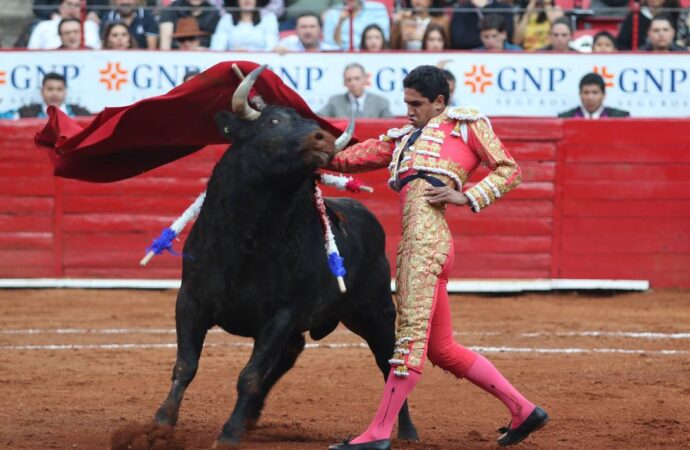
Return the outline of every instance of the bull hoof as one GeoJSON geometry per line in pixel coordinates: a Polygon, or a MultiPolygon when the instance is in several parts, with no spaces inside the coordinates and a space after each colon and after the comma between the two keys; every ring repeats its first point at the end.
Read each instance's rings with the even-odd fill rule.
{"type": "Polygon", "coordinates": [[[231,439],[224,438],[220,438],[215,441],[211,448],[215,450],[234,450],[238,448],[240,444],[240,438],[229,438],[231,439]]]}
{"type": "Polygon", "coordinates": [[[413,426],[412,428],[407,430],[403,429],[398,429],[397,439],[406,441],[411,442],[419,442],[419,437],[417,432],[415,428],[413,426]]]}
{"type": "Polygon", "coordinates": [[[257,418],[251,418],[253,419],[249,419],[245,420],[245,429],[248,430],[254,430],[258,427],[258,423],[259,419],[257,418]]]}
{"type": "Polygon", "coordinates": [[[158,410],[154,418],[155,423],[160,426],[166,426],[175,427],[178,420],[178,408],[171,402],[166,401],[158,410]]]}

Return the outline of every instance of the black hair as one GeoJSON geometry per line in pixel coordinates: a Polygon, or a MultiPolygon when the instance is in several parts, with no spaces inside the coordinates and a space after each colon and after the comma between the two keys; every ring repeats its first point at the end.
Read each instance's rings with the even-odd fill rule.
{"type": "MultiPolygon", "coordinates": [[[[444,16],[444,11],[445,3],[449,3],[442,0],[432,0],[431,4],[429,8],[432,11],[428,11],[430,16],[444,16]]],[[[401,8],[413,8],[410,0],[401,2],[401,8]]]]}
{"type": "Polygon", "coordinates": [[[555,19],[551,25],[551,31],[556,25],[561,24],[567,26],[569,30],[571,35],[573,34],[573,26],[570,18],[566,17],[560,17],[556,19],[555,19]]]}
{"type": "Polygon", "coordinates": [[[378,31],[380,33],[383,40],[383,44],[382,49],[389,49],[389,44],[386,39],[385,34],[380,26],[376,24],[371,24],[366,26],[363,31],[361,36],[360,43],[360,50],[368,50],[365,43],[365,39],[368,32],[373,29],[378,31]]]}
{"type": "Polygon", "coordinates": [[[499,33],[506,32],[507,26],[505,20],[502,15],[495,14],[491,14],[482,18],[479,23],[479,28],[480,32],[483,31],[493,30],[494,29],[498,31],[499,33]]]}
{"type": "Polygon", "coordinates": [[[617,46],[615,37],[609,32],[605,30],[604,30],[595,34],[592,41],[592,47],[593,49],[595,43],[601,38],[605,38],[611,41],[615,49],[616,48],[617,50],[617,46]]]}
{"type": "Polygon", "coordinates": [[[322,22],[321,17],[317,14],[313,12],[303,12],[298,15],[295,20],[295,26],[300,19],[306,17],[312,17],[316,18],[318,23],[319,27],[322,27],[322,22]]]}
{"type": "Polygon", "coordinates": [[[82,26],[81,22],[79,19],[73,18],[65,18],[61,20],[58,25],[58,35],[62,34],[61,33],[61,29],[64,23],[75,22],[79,24],[80,28],[82,26]]]}
{"type": "Polygon", "coordinates": [[[448,82],[443,70],[437,67],[428,65],[423,65],[417,67],[407,74],[403,81],[404,88],[414,89],[431,102],[435,101],[438,96],[442,95],[444,99],[444,104],[448,104],[450,95],[448,82]]]}
{"type": "Polygon", "coordinates": [[[581,91],[583,87],[589,85],[596,85],[600,87],[603,93],[606,93],[604,78],[603,80],[602,76],[596,73],[588,73],[580,79],[579,88],[581,91]]]}
{"type": "Polygon", "coordinates": [[[669,14],[665,13],[659,13],[652,18],[650,24],[650,28],[651,26],[651,22],[658,21],[667,21],[673,30],[675,31],[675,26],[672,18],[669,14]]]}
{"type": "Polygon", "coordinates": [[[457,80],[453,74],[453,73],[446,69],[443,69],[443,73],[446,78],[448,82],[453,81],[453,82],[457,80]]]}
{"type": "MultiPolygon", "coordinates": [[[[232,18],[233,24],[235,26],[239,24],[241,17],[241,12],[239,9],[239,0],[229,0],[225,2],[227,7],[231,9],[229,12],[232,18]]],[[[252,21],[254,26],[258,25],[261,20],[261,16],[260,9],[266,5],[267,1],[265,0],[257,0],[255,9],[252,13],[252,21]]]]}
{"type": "Polygon", "coordinates": [[[183,82],[185,82],[189,80],[191,78],[200,74],[201,73],[199,69],[194,69],[194,68],[186,71],[183,77],[183,82]]]}
{"type": "Polygon", "coordinates": [[[48,72],[44,77],[42,81],[42,87],[45,86],[46,82],[49,80],[54,80],[61,81],[67,88],[67,85],[65,77],[55,72],[48,72]]]}

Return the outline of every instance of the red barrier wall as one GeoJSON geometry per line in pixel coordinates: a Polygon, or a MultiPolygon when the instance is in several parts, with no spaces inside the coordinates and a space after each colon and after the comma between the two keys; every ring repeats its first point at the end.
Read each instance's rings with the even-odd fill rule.
{"type": "MultiPolygon", "coordinates": [[[[690,120],[642,120],[565,121],[557,119],[523,119],[495,118],[493,127],[523,168],[524,184],[496,204],[476,215],[466,209],[450,208],[448,218],[454,233],[457,255],[452,278],[605,278],[650,279],[653,287],[690,287],[690,135],[690,120]]],[[[40,120],[0,121],[0,277],[58,277],[177,278],[180,272],[180,258],[158,255],[145,269],[137,266],[152,238],[173,221],[205,187],[206,180],[224,147],[213,147],[136,178],[118,183],[96,184],[53,178],[47,157],[33,147],[32,136],[42,124],[40,120]]],[[[392,264],[400,232],[397,195],[386,187],[387,173],[380,171],[362,176],[377,192],[357,196],[378,215],[388,233],[387,250],[392,264]]],[[[358,123],[358,136],[377,136],[396,122],[371,120],[358,123]]],[[[475,175],[475,181],[485,174],[485,170],[475,175]]],[[[327,189],[327,195],[340,195],[327,189]]]]}

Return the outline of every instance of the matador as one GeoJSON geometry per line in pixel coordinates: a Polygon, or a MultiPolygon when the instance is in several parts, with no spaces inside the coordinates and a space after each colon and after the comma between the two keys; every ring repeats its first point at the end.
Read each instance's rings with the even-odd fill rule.
{"type": "Polygon", "coordinates": [[[420,378],[427,357],[434,364],[460,378],[465,378],[497,397],[511,412],[511,423],[500,430],[499,445],[514,445],[547,423],[549,417],[543,409],[533,404],[515,389],[487,359],[454,341],[447,290],[448,276],[453,264],[454,252],[452,235],[445,217],[447,205],[469,206],[476,214],[492,204],[521,182],[521,170],[494,132],[488,118],[475,109],[447,106],[448,85],[442,71],[433,66],[420,66],[409,73],[403,82],[410,125],[390,130],[378,139],[370,139],[347,148],[335,156],[329,167],[334,170],[352,173],[388,168],[390,172],[389,186],[399,193],[402,219],[402,235],[397,254],[396,291],[397,318],[395,351],[390,361],[391,369],[376,416],[366,431],[354,439],[329,447],[333,449],[389,449],[391,431],[399,409],[420,378]],[[487,165],[491,172],[468,190],[464,188],[468,179],[479,165],[487,165]]]}

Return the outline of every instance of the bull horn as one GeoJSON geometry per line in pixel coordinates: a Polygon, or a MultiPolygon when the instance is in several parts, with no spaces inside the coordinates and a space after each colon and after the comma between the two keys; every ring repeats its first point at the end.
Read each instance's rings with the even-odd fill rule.
{"type": "MultiPolygon", "coordinates": [[[[251,107],[247,101],[248,95],[256,80],[267,66],[267,64],[264,64],[253,70],[250,74],[245,77],[235,91],[232,100],[232,110],[235,115],[242,119],[249,120],[257,120],[260,116],[261,112],[251,107]]],[[[236,72],[240,70],[237,68],[236,72]]]]}
{"type": "Polygon", "coordinates": [[[336,152],[338,152],[345,148],[351,139],[354,132],[355,126],[355,112],[353,107],[352,109],[350,118],[347,126],[345,130],[342,135],[337,138],[335,142],[335,148],[336,152]]]}

